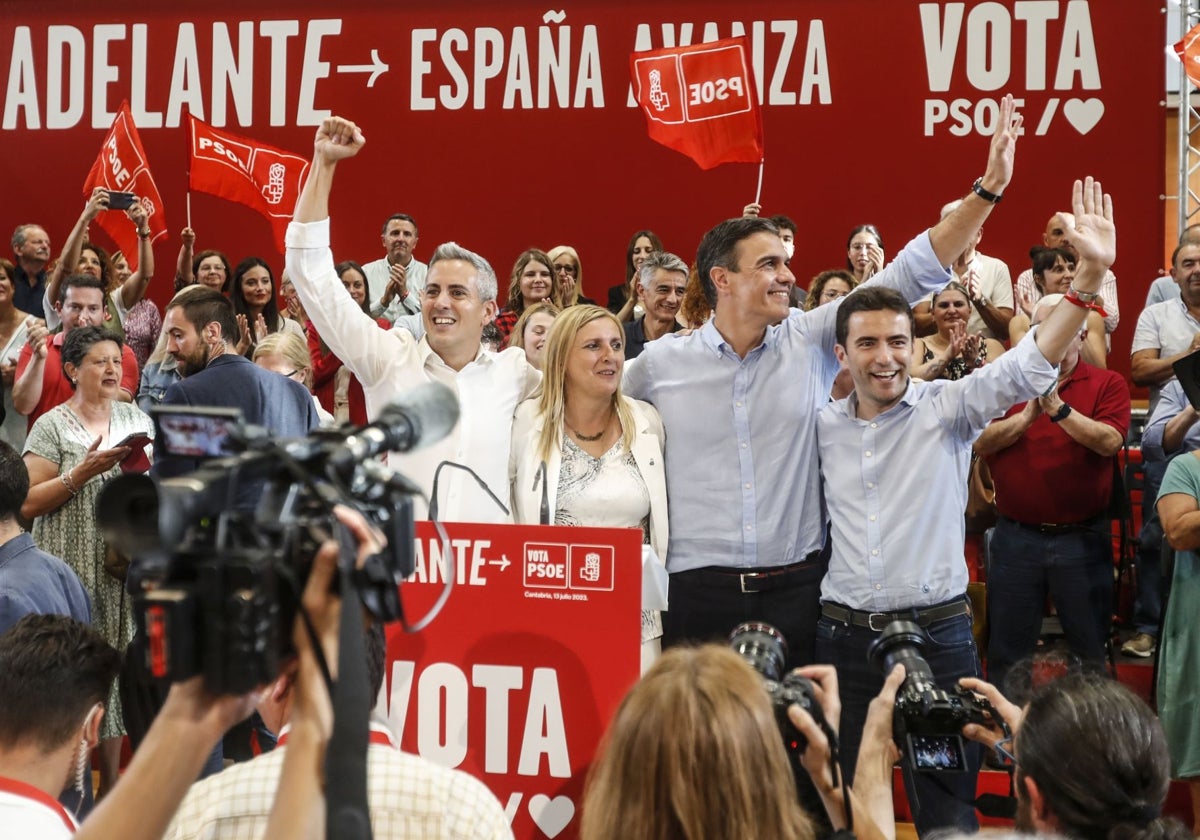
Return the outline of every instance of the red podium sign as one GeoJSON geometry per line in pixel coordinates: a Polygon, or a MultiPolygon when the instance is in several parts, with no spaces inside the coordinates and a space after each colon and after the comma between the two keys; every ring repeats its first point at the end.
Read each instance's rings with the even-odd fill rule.
{"type": "Polygon", "coordinates": [[[461,524],[447,525],[451,548],[447,557],[430,522],[417,525],[416,574],[400,589],[409,621],[418,619],[437,600],[447,575],[454,575],[454,587],[444,608],[430,626],[414,635],[388,628],[387,718],[406,750],[443,765],[462,769],[485,781],[505,807],[517,838],[572,838],[577,835],[584,782],[598,742],[622,697],[638,677],[640,658],[641,534],[635,530],[461,524]]]}

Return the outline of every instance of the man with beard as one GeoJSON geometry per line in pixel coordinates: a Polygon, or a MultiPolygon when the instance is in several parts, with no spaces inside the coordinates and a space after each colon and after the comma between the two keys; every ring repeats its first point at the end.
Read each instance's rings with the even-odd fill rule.
{"type": "Polygon", "coordinates": [[[975,679],[964,679],[961,684],[986,698],[1011,729],[1011,738],[1002,741],[999,727],[964,726],[963,735],[995,749],[1014,763],[1014,791],[1017,802],[1016,829],[1026,834],[1053,834],[1064,837],[1121,837],[1131,839],[1183,840],[1193,835],[1179,821],[1162,815],[1170,781],[1170,762],[1164,730],[1151,709],[1125,686],[1102,675],[1076,673],[1036,686],[1024,708],[1009,701],[991,684],[975,679]]]}
{"type": "MultiPolygon", "coordinates": [[[[319,424],[311,394],[300,384],[286,377],[259,367],[235,351],[239,331],[232,303],[218,292],[204,289],[168,307],[164,321],[168,352],[173,356],[184,379],[170,386],[164,396],[163,405],[238,408],[245,422],[265,427],[278,437],[304,436],[319,424]]],[[[165,455],[162,440],[156,442],[155,475],[161,477],[182,475],[195,470],[200,463],[194,459],[165,455]]],[[[251,485],[241,485],[237,505],[253,507],[258,498],[251,485]]]]}
{"type": "Polygon", "coordinates": [[[686,290],[688,269],[686,263],[676,255],[665,252],[654,252],[647,257],[637,272],[637,286],[646,311],[642,317],[623,324],[626,339],[625,360],[635,359],[640,354],[647,343],[669,333],[676,332],[683,326],[675,319],[686,290]]]}

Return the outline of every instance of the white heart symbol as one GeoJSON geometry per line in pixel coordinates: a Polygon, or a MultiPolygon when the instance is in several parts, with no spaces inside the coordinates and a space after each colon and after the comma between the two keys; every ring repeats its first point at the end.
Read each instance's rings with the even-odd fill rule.
{"type": "Polygon", "coordinates": [[[530,798],[528,808],[535,825],[549,838],[554,838],[568,825],[575,813],[575,807],[571,799],[564,795],[552,798],[538,793],[530,798]]]}
{"type": "Polygon", "coordinates": [[[1063,112],[1067,119],[1081,134],[1087,134],[1099,122],[1105,111],[1104,103],[1099,98],[1091,98],[1086,100],[1074,99],[1068,100],[1064,106],[1063,112]]]}

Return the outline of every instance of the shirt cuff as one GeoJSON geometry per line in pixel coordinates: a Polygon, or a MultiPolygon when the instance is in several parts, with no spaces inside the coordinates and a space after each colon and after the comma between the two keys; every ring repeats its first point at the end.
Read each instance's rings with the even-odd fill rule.
{"type": "Polygon", "coordinates": [[[309,223],[289,222],[285,236],[285,244],[286,248],[306,249],[330,247],[330,222],[329,217],[321,220],[309,223]]]}

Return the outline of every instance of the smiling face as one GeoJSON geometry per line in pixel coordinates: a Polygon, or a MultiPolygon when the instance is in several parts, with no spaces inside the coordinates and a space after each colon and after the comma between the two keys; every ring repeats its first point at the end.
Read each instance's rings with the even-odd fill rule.
{"type": "Polygon", "coordinates": [[[112,260],[112,269],[115,276],[115,280],[118,285],[123,283],[131,276],[133,272],[123,254],[117,253],[112,260]]]}
{"type": "Polygon", "coordinates": [[[895,405],[904,394],[909,380],[908,371],[912,353],[911,323],[906,315],[889,310],[853,312],[849,317],[846,345],[835,344],[835,352],[841,365],[851,373],[858,401],[858,418],[870,419],[895,405]]]}
{"type": "Polygon", "coordinates": [[[713,269],[712,278],[718,289],[718,316],[724,313],[744,325],[760,328],[779,323],[787,316],[789,308],[789,293],[796,280],[787,265],[788,256],[778,235],[765,231],[759,231],[738,242],[735,251],[737,266],[736,271],[718,267],[713,269]]]}
{"type": "Polygon", "coordinates": [[[429,268],[422,296],[422,317],[429,345],[441,358],[457,358],[479,348],[483,326],[494,319],[496,312],[496,301],[481,301],[476,269],[466,260],[446,259],[437,262],[429,268]]]}
{"type": "Polygon", "coordinates": [[[619,386],[624,360],[624,336],[618,325],[610,318],[600,317],[584,325],[577,333],[570,349],[565,370],[566,394],[574,393],[589,397],[611,397],[619,386]]]}
{"type": "Polygon", "coordinates": [[[521,293],[526,307],[550,297],[552,293],[552,285],[553,279],[551,270],[549,266],[537,260],[530,260],[522,270],[519,278],[521,293]]]}
{"type": "Polygon", "coordinates": [[[654,248],[652,241],[647,236],[641,236],[635,241],[633,250],[632,259],[635,271],[639,269],[649,254],[653,252],[654,248]]]}
{"type": "Polygon", "coordinates": [[[119,393],[122,370],[122,350],[116,343],[111,341],[97,341],[87,352],[77,367],[68,363],[65,368],[68,377],[74,379],[78,393],[85,398],[91,400],[101,398],[116,399],[119,393]]]}
{"type": "Polygon", "coordinates": [[[1045,295],[1066,293],[1074,277],[1075,264],[1067,261],[1058,255],[1053,266],[1045,270],[1040,277],[1042,289],[1045,295]]]}
{"type": "Polygon", "coordinates": [[[244,272],[240,280],[243,297],[248,307],[254,310],[261,310],[268,302],[273,294],[271,276],[269,270],[262,266],[255,265],[244,272]]]}
{"type": "Polygon", "coordinates": [[[355,269],[351,268],[343,272],[340,278],[343,285],[349,293],[352,299],[361,306],[366,298],[367,289],[365,277],[355,269]]]}
{"type": "Polygon", "coordinates": [[[663,323],[667,323],[674,320],[686,291],[687,277],[684,273],[660,268],[655,270],[654,279],[648,288],[638,280],[638,285],[644,305],[647,317],[663,323]]]}
{"type": "Polygon", "coordinates": [[[101,260],[97,252],[87,246],[81,250],[80,255],[76,268],[76,273],[93,277],[100,279],[102,275],[102,265],[101,260]]]}
{"type": "Polygon", "coordinates": [[[932,313],[938,332],[944,335],[948,333],[951,324],[957,322],[964,323],[969,320],[971,307],[969,302],[964,294],[952,288],[942,291],[936,298],[932,307],[932,313]]]}
{"type": "Polygon", "coordinates": [[[539,312],[530,316],[525,325],[523,337],[523,345],[526,355],[527,361],[536,368],[541,370],[546,339],[555,317],[547,312],[539,312]]]}
{"type": "Polygon", "coordinates": [[[221,257],[215,255],[207,257],[200,262],[196,272],[196,282],[221,293],[224,288],[227,278],[225,265],[221,257]]]}

